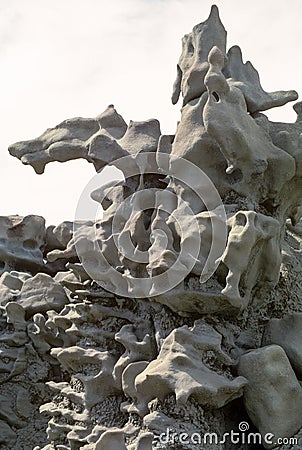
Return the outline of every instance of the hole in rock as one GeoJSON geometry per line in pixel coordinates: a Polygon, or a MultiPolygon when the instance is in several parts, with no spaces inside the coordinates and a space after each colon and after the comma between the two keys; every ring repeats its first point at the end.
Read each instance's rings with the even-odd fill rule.
{"type": "Polygon", "coordinates": [[[213,97],[216,102],[219,102],[220,99],[218,94],[214,91],[213,90],[212,95],[213,97]]]}
{"type": "Polygon", "coordinates": [[[237,213],[236,220],[236,224],[240,226],[245,226],[247,222],[246,216],[245,215],[241,213],[237,213]]]}

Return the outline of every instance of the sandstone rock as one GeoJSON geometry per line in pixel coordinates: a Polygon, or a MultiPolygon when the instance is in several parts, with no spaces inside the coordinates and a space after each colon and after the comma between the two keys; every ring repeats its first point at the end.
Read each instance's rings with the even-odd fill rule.
{"type": "Polygon", "coordinates": [[[248,110],[250,113],[254,113],[258,111],[262,111],[283,105],[298,98],[297,92],[293,90],[289,91],[278,91],[270,93],[265,92],[261,86],[258,72],[256,70],[250,61],[243,63],[241,50],[239,46],[232,46],[227,53],[227,64],[223,71],[227,78],[230,78],[231,83],[242,91],[246,101],[248,110]]]}
{"type": "Polygon", "coordinates": [[[18,302],[24,309],[26,312],[26,316],[29,317],[37,313],[45,313],[50,310],[60,311],[68,301],[68,299],[61,284],[55,281],[48,275],[39,273],[32,278],[25,281],[22,288],[18,302]]]}
{"type": "Polygon", "coordinates": [[[217,141],[228,165],[226,173],[231,174],[236,170],[242,174],[242,178],[236,187],[239,193],[240,186],[244,187],[241,192],[252,198],[256,196],[258,201],[262,202],[269,199],[273,205],[278,205],[280,192],[285,183],[293,178],[295,171],[295,162],[292,156],[274,145],[264,131],[248,113],[244,96],[238,88],[232,85],[224,76],[222,72],[224,61],[223,53],[215,46],[209,54],[210,67],[204,80],[208,91],[208,99],[205,106],[203,115],[206,129],[211,136],[217,141]],[[270,180],[267,185],[265,180],[270,180]],[[260,184],[263,188],[259,191],[260,184]]]}
{"type": "Polygon", "coordinates": [[[263,340],[263,345],[275,344],[281,346],[285,351],[293,368],[294,369],[299,380],[302,380],[302,313],[296,312],[284,317],[280,319],[274,318],[269,321],[265,329],[263,340]]]}
{"type": "Polygon", "coordinates": [[[201,321],[196,323],[192,330],[185,326],[174,330],[164,341],[157,359],[152,362],[135,378],[136,396],[134,400],[139,405],[138,412],[145,415],[148,403],[155,398],[164,399],[169,393],[175,393],[176,401],[183,405],[192,395],[201,405],[207,405],[213,408],[220,408],[232,400],[242,395],[243,387],[246,383],[246,379],[242,377],[231,379],[219,374],[215,368],[215,364],[221,364],[228,365],[232,364],[232,360],[221,348],[222,336],[207,324],[201,321]],[[213,368],[206,363],[208,352],[213,352],[215,361],[213,368]]]}
{"type": "Polygon", "coordinates": [[[5,306],[9,301],[12,301],[16,299],[22,287],[23,283],[23,281],[17,276],[17,272],[13,272],[13,274],[9,272],[5,272],[1,275],[0,280],[0,304],[1,306],[5,306]]]}
{"type": "Polygon", "coordinates": [[[107,109],[96,118],[100,126],[101,130],[116,139],[119,139],[123,137],[127,130],[127,125],[122,116],[118,114],[113,105],[109,105],[107,109]]]}
{"type": "Polygon", "coordinates": [[[240,211],[228,219],[228,224],[230,228],[227,245],[222,260],[228,269],[225,288],[222,290],[222,294],[226,295],[234,306],[246,306],[249,300],[251,292],[258,282],[267,283],[272,287],[276,285],[279,279],[281,260],[281,251],[279,243],[280,239],[280,223],[274,218],[250,211],[240,211]],[[239,292],[239,284],[241,289],[245,292],[243,299],[239,292]],[[243,274],[246,276],[243,281],[243,274]]]}
{"type": "Polygon", "coordinates": [[[20,159],[23,164],[30,164],[39,175],[44,172],[46,164],[53,161],[58,161],[63,162],[72,159],[83,158],[87,158],[87,150],[85,144],[86,140],[88,139],[99,130],[99,125],[96,119],[73,118],[64,121],[53,128],[46,130],[39,138],[28,141],[22,141],[10,146],[9,151],[11,155],[20,159]]]}
{"type": "Polygon", "coordinates": [[[45,252],[49,252],[55,249],[61,249],[59,250],[65,249],[68,243],[72,237],[73,229],[73,223],[69,221],[65,221],[60,224],[56,226],[52,225],[46,228],[46,247],[45,252]]]}
{"type": "MultiPolygon", "coordinates": [[[[270,432],[274,435],[273,439],[275,443],[279,437],[283,438],[292,436],[302,427],[302,420],[300,412],[302,405],[302,389],[291,366],[284,350],[279,345],[272,345],[253,350],[241,356],[239,363],[238,373],[247,379],[248,383],[244,389],[244,401],[248,415],[263,437],[270,432]]],[[[264,444],[265,448],[272,448],[277,445],[264,444]]]]}
{"type": "MultiPolygon", "coordinates": [[[[284,104],[297,98],[296,91],[264,92],[256,69],[248,62],[244,64],[240,48],[234,45],[226,56],[226,32],[220,20],[217,7],[213,5],[209,18],[184,37],[172,99],[175,104],[182,94],[183,100],[180,121],[174,134],[162,136],[158,120],[130,121],[128,126],[112,104],[96,118],[77,118],[66,120],[34,139],[13,144],[8,152],[42,174],[47,163],[81,158],[94,165],[96,172],[113,165],[123,173],[124,179],[110,182],[91,193],[84,191],[80,198],[75,221],[45,228],[44,218],[36,216],[0,218],[0,446],[14,450],[40,449],[127,450],[151,450],[152,446],[169,449],[171,444],[152,443],[154,437],[171,427],[177,434],[200,432],[200,437],[209,432],[221,437],[225,431],[238,430],[238,418],[246,420],[246,412],[263,435],[274,433],[276,438],[291,436],[301,427],[302,389],[291,366],[302,377],[302,362],[300,352],[302,232],[300,222],[302,215],[302,102],[293,105],[298,119],[293,123],[271,122],[261,111],[284,104]],[[101,205],[104,210],[99,220],[81,220],[87,209],[86,194],[95,200],[95,218],[101,205]],[[259,348],[265,323],[263,344],[280,344],[259,348]],[[239,359],[239,374],[233,358],[239,359]],[[240,399],[243,393],[246,411],[240,399]]],[[[178,443],[173,448],[193,450],[197,445],[178,443]]],[[[202,448],[212,450],[213,445],[200,442],[202,448]]],[[[226,444],[215,442],[215,449],[223,449],[226,444]]],[[[240,446],[245,450],[251,445],[247,443],[240,446]]]]}
{"type": "Polygon", "coordinates": [[[45,221],[43,217],[34,215],[30,215],[25,217],[17,216],[0,217],[0,273],[7,271],[17,270],[34,272],[35,273],[39,270],[43,270],[44,263],[43,260],[43,250],[45,243],[45,221]]]}
{"type": "Polygon", "coordinates": [[[192,32],[184,36],[182,42],[182,52],[177,67],[177,77],[173,87],[172,102],[174,105],[178,101],[180,93],[182,93],[184,105],[193,99],[200,97],[205,90],[204,82],[203,81],[208,69],[207,55],[215,44],[224,52],[226,48],[226,32],[220,20],[217,6],[212,6],[210,15],[206,21],[197,25],[193,28],[192,32]]]}

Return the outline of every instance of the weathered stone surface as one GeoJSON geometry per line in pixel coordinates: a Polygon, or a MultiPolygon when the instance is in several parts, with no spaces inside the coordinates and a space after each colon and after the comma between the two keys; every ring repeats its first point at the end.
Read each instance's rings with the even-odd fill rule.
{"type": "Polygon", "coordinates": [[[31,165],[38,174],[44,173],[46,164],[56,161],[63,162],[81,158],[93,163],[97,171],[101,170],[104,166],[128,155],[144,152],[151,152],[156,150],[160,132],[159,122],[155,119],[139,122],[130,121],[128,128],[123,119],[111,104],[103,113],[95,119],[83,118],[76,118],[65,120],[54,128],[48,129],[39,137],[32,140],[19,142],[8,147],[10,154],[20,159],[23,164],[31,165]]]}
{"type": "Polygon", "coordinates": [[[17,439],[17,435],[16,434],[7,423],[1,420],[0,423],[0,428],[1,432],[0,437],[0,444],[4,445],[2,446],[6,445],[8,448],[13,446],[17,439]]]}
{"type": "Polygon", "coordinates": [[[232,365],[232,360],[221,349],[221,335],[204,322],[196,322],[192,330],[185,326],[174,330],[164,341],[157,359],[151,362],[135,379],[136,397],[133,399],[137,406],[137,410],[140,415],[146,413],[148,403],[155,398],[163,400],[169,393],[175,393],[177,403],[185,403],[192,395],[200,404],[210,406],[214,408],[219,408],[234,399],[241,396],[246,380],[242,377],[231,379],[217,373],[217,368],[208,366],[207,359],[207,352],[214,352],[216,365],[232,365]]]}
{"type": "Polygon", "coordinates": [[[280,319],[274,318],[270,320],[265,329],[263,340],[263,345],[275,344],[280,346],[284,349],[299,380],[302,380],[302,313],[295,312],[280,319]]]}
{"type": "Polygon", "coordinates": [[[228,273],[226,279],[226,285],[222,292],[230,301],[235,306],[246,306],[249,300],[252,289],[260,282],[267,282],[272,288],[276,285],[279,279],[281,260],[281,251],[279,242],[280,230],[280,223],[271,217],[258,214],[253,211],[239,211],[227,221],[230,228],[226,250],[222,258],[223,263],[228,267],[228,273]],[[245,291],[244,298],[241,297],[239,290],[239,284],[241,289],[245,291]],[[253,265],[250,264],[253,259],[253,265]],[[246,275],[243,281],[243,275],[246,275]]]}
{"type": "MultiPolygon", "coordinates": [[[[219,146],[216,141],[210,137],[205,128],[203,118],[203,112],[207,97],[205,92],[199,99],[186,105],[181,111],[181,119],[177,127],[175,137],[169,149],[165,151],[176,157],[184,158],[190,161],[205,172],[213,182],[221,195],[225,194],[231,187],[229,181],[225,175],[225,171],[227,167],[226,161],[221,152],[219,146]]],[[[159,151],[162,151],[162,147],[159,144],[159,151]]]]}
{"type": "Polygon", "coordinates": [[[63,288],[60,284],[52,279],[49,275],[40,273],[24,282],[18,302],[24,309],[28,317],[36,313],[45,313],[50,310],[60,311],[68,301],[67,297],[63,288]]]}
{"type": "Polygon", "coordinates": [[[68,119],[59,124],[54,128],[47,129],[39,138],[29,141],[22,141],[10,146],[9,151],[11,155],[20,159],[23,164],[30,164],[38,174],[44,173],[45,165],[50,162],[55,161],[63,162],[72,159],[87,158],[87,149],[85,143],[89,138],[99,130],[99,125],[97,119],[74,118],[68,119]]]}
{"type": "Polygon", "coordinates": [[[41,216],[31,215],[26,217],[16,216],[0,217],[0,272],[23,269],[36,272],[42,269],[43,265],[43,249],[45,242],[45,220],[41,216]]]}
{"type": "Polygon", "coordinates": [[[199,98],[206,89],[203,81],[208,69],[208,62],[207,60],[208,54],[214,45],[217,45],[222,51],[226,51],[226,32],[220,20],[218,9],[215,5],[212,6],[209,18],[204,22],[197,25],[193,28],[192,32],[184,36],[182,42],[182,52],[177,67],[177,77],[173,87],[172,102],[174,105],[178,101],[180,93],[182,93],[184,105],[194,98],[199,98]]]}
{"type": "Polygon", "coordinates": [[[297,92],[293,90],[289,91],[278,91],[270,93],[265,92],[261,86],[258,72],[256,70],[250,61],[243,63],[241,50],[239,46],[232,46],[227,53],[227,63],[223,71],[226,77],[230,79],[231,84],[239,88],[242,92],[246,101],[248,112],[253,113],[270,109],[274,107],[282,106],[287,103],[296,100],[298,96],[297,92]]]}
{"type": "Polygon", "coordinates": [[[263,130],[248,113],[244,96],[240,89],[230,83],[224,76],[222,72],[224,61],[223,53],[215,46],[209,54],[210,67],[205,78],[205,82],[208,92],[208,97],[204,111],[204,117],[205,127],[208,132],[218,143],[227,163],[226,173],[231,174],[236,170],[242,174],[242,178],[238,184],[237,189],[260,202],[270,200],[274,206],[280,202],[279,194],[284,184],[294,177],[296,168],[294,159],[291,155],[274,145],[263,130]]]}
{"type": "Polygon", "coordinates": [[[0,278],[0,305],[5,306],[8,302],[16,299],[22,287],[24,279],[32,277],[29,274],[13,271],[11,272],[3,272],[0,278]]]}
{"type": "MultiPolygon", "coordinates": [[[[250,418],[259,430],[263,437],[270,432],[274,435],[274,443],[279,438],[292,437],[302,426],[302,420],[300,412],[302,405],[302,389],[291,366],[284,350],[278,345],[271,345],[259,349],[253,350],[241,356],[239,364],[238,373],[247,379],[248,383],[244,389],[244,402],[250,418]]],[[[265,448],[272,448],[277,445],[267,445],[264,443],[265,448]]]]}
{"type": "Polygon", "coordinates": [[[106,133],[116,139],[121,139],[127,131],[127,125],[122,116],[118,114],[113,105],[109,105],[107,109],[96,118],[100,126],[102,133],[106,133]]]}
{"type": "Polygon", "coordinates": [[[52,225],[46,228],[46,234],[46,249],[45,249],[47,253],[55,249],[65,249],[68,243],[72,237],[73,231],[73,222],[65,221],[57,226],[52,225]]]}
{"type": "MultiPolygon", "coordinates": [[[[174,104],[183,96],[181,116],[174,135],[161,135],[159,122],[155,119],[126,123],[112,105],[94,119],[77,118],[66,120],[35,139],[14,144],[9,149],[11,154],[42,174],[48,162],[84,159],[100,171],[107,165],[113,165],[122,171],[125,179],[108,183],[90,193],[97,212],[100,204],[104,210],[101,220],[81,220],[87,206],[85,195],[80,197],[75,221],[45,228],[44,218],[37,216],[0,218],[0,447],[6,450],[99,449],[143,450],[177,448],[184,450],[206,449],[233,450],[233,446],[214,439],[214,443],[202,442],[201,437],[215,432],[218,437],[231,430],[237,431],[239,422],[250,418],[261,433],[274,433],[276,438],[301,434],[302,389],[295,374],[302,376],[301,344],[302,184],[302,103],[293,105],[298,119],[293,123],[271,122],[261,111],[284,104],[297,98],[296,91],[264,92],[256,69],[248,62],[244,64],[240,48],[234,45],[226,55],[226,32],[220,20],[217,7],[213,5],[209,18],[184,37],[172,99],[174,104]],[[169,429],[177,436],[184,432],[190,436],[200,430],[199,442],[159,442],[158,436],[169,429]]],[[[241,450],[249,450],[247,443],[241,445],[241,450]]]]}

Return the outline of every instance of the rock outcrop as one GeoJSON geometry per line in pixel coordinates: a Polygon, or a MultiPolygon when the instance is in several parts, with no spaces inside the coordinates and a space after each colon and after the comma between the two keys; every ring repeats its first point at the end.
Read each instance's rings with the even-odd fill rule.
{"type": "Polygon", "coordinates": [[[250,62],[244,63],[238,45],[227,50],[226,32],[220,20],[217,7],[213,5],[209,18],[184,37],[172,98],[173,105],[182,97],[181,118],[174,135],[162,135],[157,119],[127,123],[112,105],[97,117],[68,119],[34,139],[10,145],[9,153],[42,175],[47,163],[83,158],[99,172],[109,164],[123,171],[124,180],[111,182],[81,196],[74,221],[46,228],[44,219],[36,215],[0,217],[0,448],[7,450],[123,450],[214,449],[221,450],[248,449],[257,442],[264,448],[301,449],[302,424],[300,410],[302,406],[301,303],[302,269],[302,107],[300,102],[293,106],[298,118],[294,123],[271,122],[262,112],[298,99],[295,91],[264,92],[258,73],[250,62]],[[101,219],[82,221],[88,193],[104,213],[101,219]],[[233,432],[240,437],[232,442],[233,432]]]}

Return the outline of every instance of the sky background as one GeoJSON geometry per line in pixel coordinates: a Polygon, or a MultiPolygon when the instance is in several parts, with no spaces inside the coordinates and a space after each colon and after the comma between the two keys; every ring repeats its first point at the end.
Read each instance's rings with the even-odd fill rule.
{"type": "MultiPolygon", "coordinates": [[[[7,154],[8,145],[21,140],[33,139],[65,119],[75,117],[94,117],[104,111],[109,104],[113,104],[126,121],[156,118],[160,121],[162,134],[174,134],[177,120],[179,120],[181,103],[171,106],[172,86],[176,76],[176,65],[181,52],[181,37],[208,17],[213,1],[201,0],[55,0],[49,2],[38,0],[0,0],[1,118],[0,156],[1,204],[0,215],[20,214],[38,214],[46,218],[47,225],[58,224],[64,220],[73,220],[78,199],[85,186],[95,174],[93,166],[82,160],[47,165],[44,175],[36,175],[33,169],[7,154]]],[[[228,33],[227,48],[237,44],[242,48],[244,61],[250,60],[259,72],[262,85],[267,91],[294,89],[302,95],[301,29],[302,15],[302,0],[281,1],[277,0],[217,0],[221,19],[228,33]]],[[[290,122],[296,120],[291,104],[271,111],[268,115],[271,120],[290,122]]],[[[107,171],[102,179],[107,182],[113,173],[107,171]]]]}

